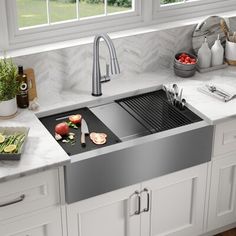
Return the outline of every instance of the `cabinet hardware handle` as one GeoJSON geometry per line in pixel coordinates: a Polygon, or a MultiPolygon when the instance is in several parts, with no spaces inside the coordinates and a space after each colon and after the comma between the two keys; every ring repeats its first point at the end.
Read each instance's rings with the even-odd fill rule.
{"type": "Polygon", "coordinates": [[[141,191],[140,195],[142,193],[146,193],[147,197],[147,203],[146,208],[144,208],[141,212],[141,213],[144,212],[149,212],[150,208],[150,196],[149,192],[147,188],[145,188],[141,191]]]}
{"type": "Polygon", "coordinates": [[[135,195],[137,195],[138,199],[138,208],[137,212],[136,210],[134,214],[136,215],[140,215],[141,211],[141,197],[139,192],[137,191],[135,191],[135,195]]]}
{"type": "Polygon", "coordinates": [[[22,195],[15,199],[9,202],[4,203],[0,204],[0,207],[4,207],[10,205],[18,203],[24,200],[25,198],[25,194],[22,194],[22,195]]]}

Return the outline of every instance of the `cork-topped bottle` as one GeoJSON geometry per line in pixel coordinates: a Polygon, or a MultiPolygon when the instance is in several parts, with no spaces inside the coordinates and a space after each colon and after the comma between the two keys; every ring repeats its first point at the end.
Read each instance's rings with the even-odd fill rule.
{"type": "Polygon", "coordinates": [[[19,91],[17,97],[17,104],[19,108],[27,108],[29,105],[28,92],[28,88],[27,77],[23,70],[23,66],[18,66],[18,78],[17,78],[19,82],[19,91]]]}

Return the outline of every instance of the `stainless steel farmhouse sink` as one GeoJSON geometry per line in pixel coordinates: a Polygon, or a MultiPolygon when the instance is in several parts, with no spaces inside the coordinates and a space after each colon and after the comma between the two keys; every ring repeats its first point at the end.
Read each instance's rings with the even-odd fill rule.
{"type": "MultiPolygon", "coordinates": [[[[164,91],[160,90],[123,99],[106,104],[94,107],[90,107],[88,114],[85,118],[88,122],[90,132],[95,131],[108,132],[108,146],[100,147],[95,146],[93,149],[79,151],[76,153],[66,150],[71,156],[71,163],[65,167],[65,177],[66,199],[67,203],[71,203],[124,187],[177,171],[210,161],[211,155],[213,131],[213,127],[197,115],[187,108],[181,110],[172,105],[168,102],[164,91]]],[[[59,114],[41,119],[42,123],[54,134],[49,120],[56,117],[67,117],[71,112],[64,114],[59,114]]]]}

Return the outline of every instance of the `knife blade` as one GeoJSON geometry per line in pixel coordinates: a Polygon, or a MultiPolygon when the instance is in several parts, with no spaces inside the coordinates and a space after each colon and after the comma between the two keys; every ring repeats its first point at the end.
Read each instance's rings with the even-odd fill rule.
{"type": "Polygon", "coordinates": [[[89,131],[88,126],[85,120],[83,119],[82,118],[81,125],[81,144],[84,148],[86,145],[85,134],[89,134],[89,131]]]}

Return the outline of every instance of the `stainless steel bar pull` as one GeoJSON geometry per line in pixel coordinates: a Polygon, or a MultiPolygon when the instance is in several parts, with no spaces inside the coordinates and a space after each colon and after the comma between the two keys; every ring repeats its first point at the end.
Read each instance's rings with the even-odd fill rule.
{"type": "Polygon", "coordinates": [[[144,212],[149,212],[150,208],[150,194],[147,188],[144,188],[141,192],[140,194],[145,193],[146,193],[147,198],[147,202],[146,206],[141,212],[141,213],[144,212]]]}
{"type": "Polygon", "coordinates": [[[18,203],[24,200],[25,198],[25,194],[22,194],[22,195],[15,199],[8,202],[2,203],[0,203],[0,207],[3,207],[18,203]]]}
{"type": "Polygon", "coordinates": [[[139,192],[137,191],[134,193],[137,195],[138,201],[138,208],[137,212],[136,210],[134,214],[136,215],[140,215],[141,211],[141,196],[139,192]]]}

